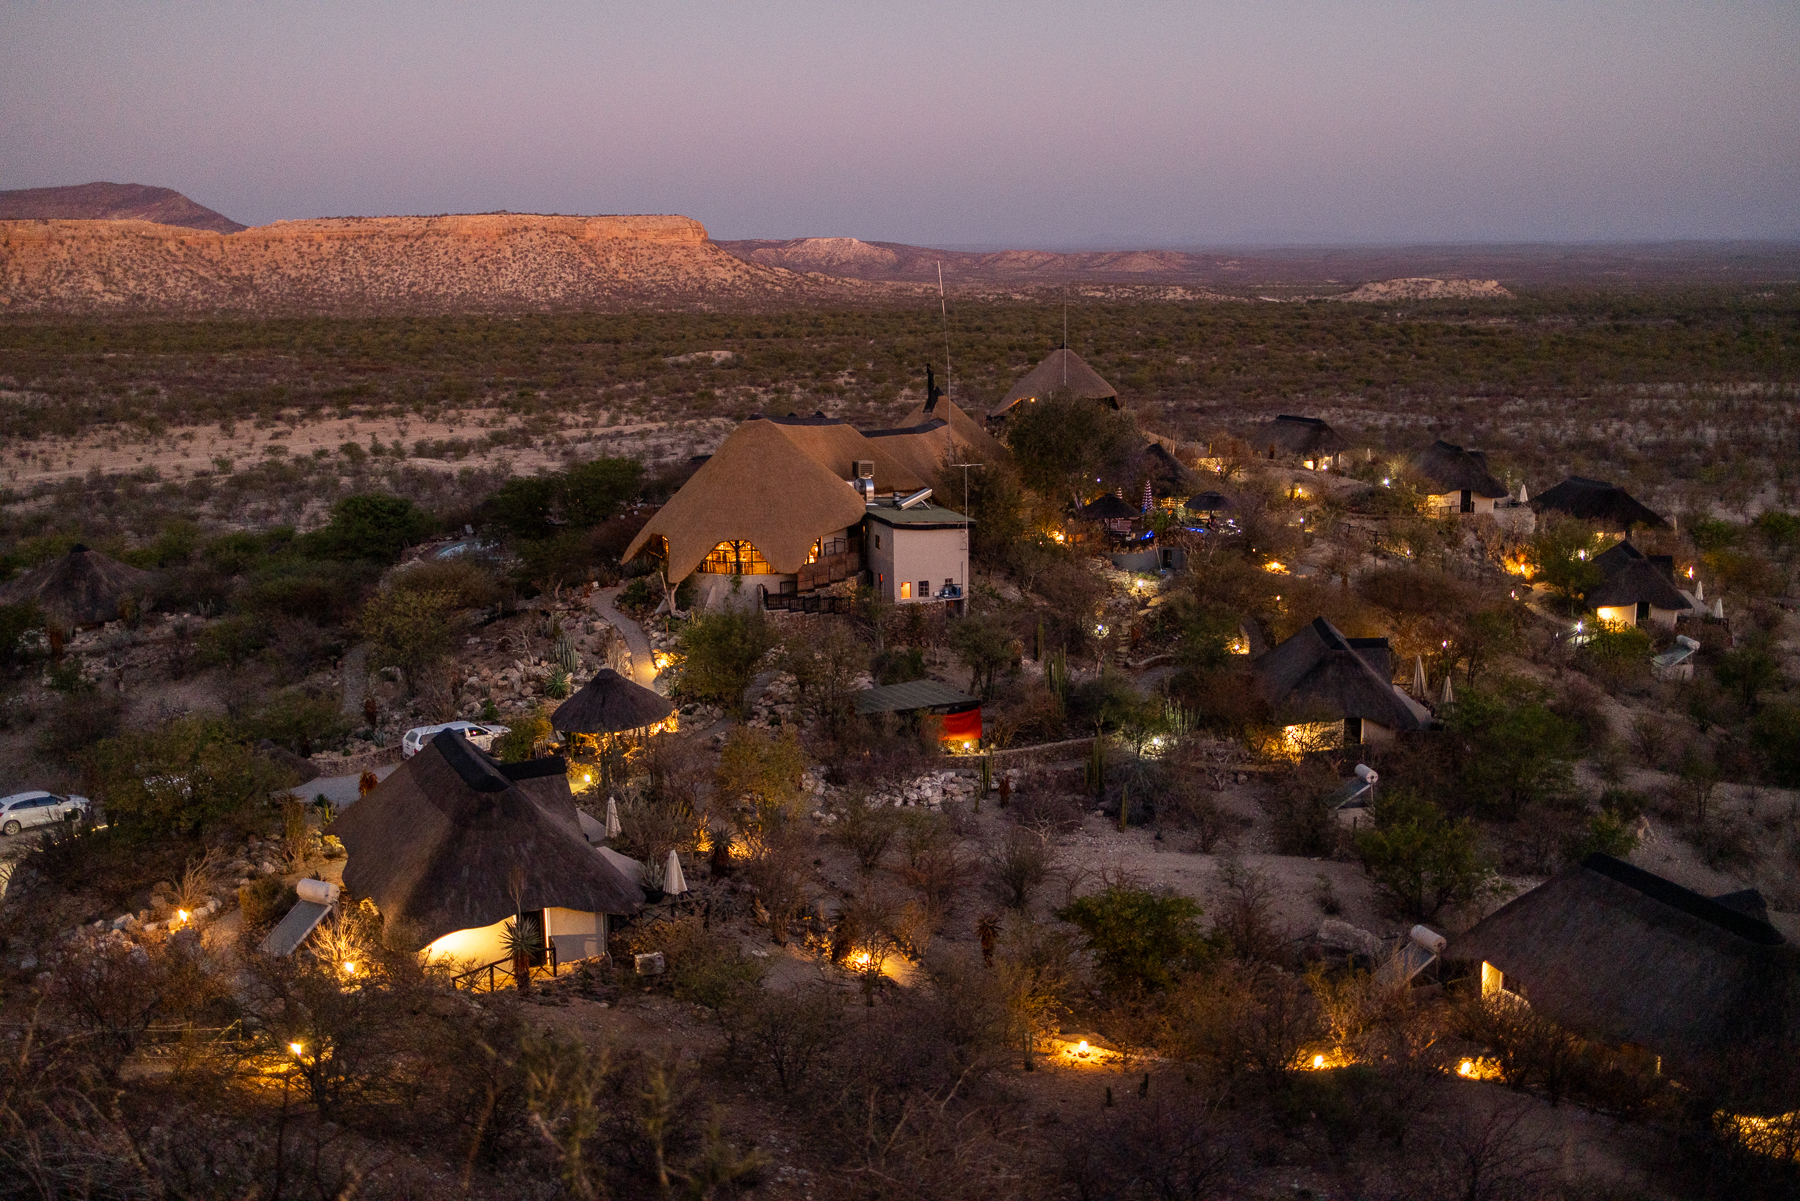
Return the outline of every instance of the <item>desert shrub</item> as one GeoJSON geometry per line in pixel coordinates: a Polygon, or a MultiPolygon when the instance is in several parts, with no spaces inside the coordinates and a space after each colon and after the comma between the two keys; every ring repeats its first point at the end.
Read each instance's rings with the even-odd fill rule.
{"type": "Polygon", "coordinates": [[[39,755],[54,762],[74,762],[93,746],[117,735],[123,716],[123,702],[113,690],[89,690],[67,694],[57,701],[36,740],[36,749],[39,755]]]}
{"type": "Polygon", "coordinates": [[[1338,818],[1326,801],[1338,782],[1335,772],[1324,762],[1312,758],[1299,763],[1275,777],[1268,802],[1272,819],[1272,831],[1277,849],[1281,854],[1315,857],[1328,856],[1336,850],[1339,838],[1338,818]]]}
{"type": "Polygon", "coordinates": [[[483,565],[466,557],[447,559],[424,559],[397,572],[390,581],[390,587],[402,591],[447,594],[458,609],[478,609],[493,606],[503,597],[500,581],[483,565]]]}
{"type": "Polygon", "coordinates": [[[1358,854],[1383,893],[1403,916],[1429,921],[1447,904],[1464,904],[1477,900],[1491,889],[1495,879],[1492,866],[1480,847],[1478,830],[1466,819],[1450,820],[1438,806],[1402,788],[1389,788],[1374,806],[1374,827],[1358,831],[1353,841],[1358,854]]]}
{"type": "Polygon", "coordinates": [[[1715,676],[1721,686],[1730,691],[1744,709],[1754,712],[1758,708],[1762,694],[1778,686],[1782,680],[1781,662],[1776,656],[1770,639],[1765,636],[1752,636],[1719,658],[1714,670],[1715,676]]]}
{"type": "Polygon", "coordinates": [[[530,712],[512,719],[507,733],[500,736],[493,743],[493,756],[503,762],[519,762],[533,758],[539,748],[555,735],[548,713],[542,705],[530,712]]]}
{"type": "Polygon", "coordinates": [[[265,807],[270,796],[295,782],[292,773],[260,755],[225,723],[186,717],[153,731],[131,731],[97,741],[82,757],[84,774],[104,805],[109,821],[132,836],[196,833],[244,811],[265,807]]]}
{"type": "Polygon", "coordinates": [[[1074,657],[1089,651],[1094,637],[1095,615],[1105,590],[1102,584],[1084,565],[1058,561],[1045,568],[1034,581],[1034,589],[1047,605],[1037,614],[1043,625],[1046,649],[1061,648],[1074,657]]]}
{"type": "Polygon", "coordinates": [[[729,733],[718,763],[717,780],[720,796],[748,801],[754,806],[760,821],[768,823],[779,814],[792,815],[802,798],[801,786],[807,758],[796,734],[790,727],[777,736],[765,731],[739,726],[729,733]]]}
{"type": "Polygon", "coordinates": [[[709,930],[697,915],[690,915],[654,928],[655,949],[664,951],[668,965],[665,978],[675,997],[713,1009],[724,1008],[742,996],[758,994],[765,969],[761,961],[740,951],[734,939],[721,932],[709,930]]]}
{"type": "Polygon", "coordinates": [[[1613,687],[1647,679],[1650,672],[1649,661],[1653,646],[1650,635],[1641,628],[1608,622],[1598,629],[1581,649],[1581,664],[1613,687]]]}
{"type": "Polygon", "coordinates": [[[308,562],[286,559],[263,564],[243,580],[234,593],[234,604],[245,612],[266,617],[276,615],[305,620],[321,625],[341,625],[352,619],[361,598],[373,581],[373,571],[368,564],[349,562],[308,562]]]}
{"type": "Polygon", "coordinates": [[[1048,876],[1054,858],[1046,833],[1013,826],[1005,830],[998,842],[986,850],[983,857],[987,889],[997,902],[1009,908],[1024,909],[1048,876]]]}
{"type": "Polygon", "coordinates": [[[298,900],[296,890],[277,876],[265,876],[256,879],[238,889],[238,899],[246,930],[260,930],[271,926],[291,910],[298,900]]]}
{"type": "Polygon", "coordinates": [[[269,622],[250,614],[230,614],[206,626],[197,638],[196,656],[203,665],[238,667],[252,659],[268,647],[272,632],[269,622]]]}
{"type": "Polygon", "coordinates": [[[1572,518],[1549,515],[1539,519],[1538,527],[1527,549],[1527,561],[1536,577],[1567,600],[1576,601],[1601,582],[1601,574],[1593,559],[1606,547],[1586,524],[1572,518]]]}
{"type": "Polygon", "coordinates": [[[11,666],[25,662],[30,653],[24,638],[29,632],[43,628],[45,620],[40,609],[32,602],[0,606],[0,667],[11,666]]]}
{"type": "Polygon", "coordinates": [[[342,712],[337,698],[295,689],[277,695],[244,724],[245,735],[252,740],[268,739],[302,756],[338,743],[349,734],[353,726],[352,718],[342,712]]]}
{"type": "Polygon", "coordinates": [[[1056,914],[1082,930],[1105,988],[1115,993],[1132,995],[1160,990],[1173,982],[1181,971],[1199,962],[1207,945],[1199,929],[1200,906],[1190,898],[1115,885],[1102,892],[1077,898],[1056,914]]]}
{"type": "Polygon", "coordinates": [[[445,658],[461,641],[462,627],[456,593],[445,591],[416,591],[389,588],[367,603],[357,623],[362,633],[371,642],[373,652],[380,663],[400,667],[411,687],[417,688],[419,672],[445,658]]]}
{"type": "Polygon", "coordinates": [[[396,561],[404,548],[423,539],[431,528],[431,518],[409,499],[381,493],[364,493],[343,498],[333,506],[331,521],[323,528],[298,540],[301,547],[310,557],[322,559],[365,560],[384,563],[396,561]]]}
{"type": "Polygon", "coordinates": [[[1010,663],[1013,658],[1011,633],[997,616],[983,614],[966,617],[952,624],[950,631],[951,646],[958,659],[971,673],[970,689],[983,697],[993,693],[995,674],[1010,663]]]}
{"type": "Polygon", "coordinates": [[[697,615],[681,630],[680,645],[685,658],[677,686],[685,696],[719,705],[741,715],[746,703],[745,694],[762,660],[778,641],[778,633],[759,610],[748,612],[729,610],[697,615]]]}
{"type": "Polygon", "coordinates": [[[1800,787],[1800,706],[1788,703],[1767,705],[1753,722],[1751,728],[1751,743],[1762,757],[1769,777],[1783,787],[1800,787]]]}
{"type": "Polygon", "coordinates": [[[874,803],[861,796],[854,796],[847,801],[839,820],[831,832],[856,857],[860,870],[868,872],[878,867],[899,833],[901,818],[899,810],[889,805],[874,803]]]}
{"type": "Polygon", "coordinates": [[[1459,763],[1462,790],[1483,810],[1502,819],[1515,817],[1530,803],[1555,803],[1568,793],[1572,778],[1572,769],[1583,735],[1582,726],[1552,710],[1540,689],[1510,680],[1492,689],[1470,689],[1457,701],[1446,722],[1459,763]]]}
{"type": "Polygon", "coordinates": [[[927,673],[922,652],[918,647],[902,648],[895,647],[884,651],[873,659],[871,669],[878,683],[885,685],[905,682],[924,678],[927,673]]]}
{"type": "Polygon", "coordinates": [[[1623,859],[1637,846],[1637,838],[1631,827],[1631,819],[1604,807],[1600,813],[1591,816],[1581,828],[1567,843],[1565,856],[1570,863],[1578,863],[1590,853],[1600,853],[1623,859]]]}

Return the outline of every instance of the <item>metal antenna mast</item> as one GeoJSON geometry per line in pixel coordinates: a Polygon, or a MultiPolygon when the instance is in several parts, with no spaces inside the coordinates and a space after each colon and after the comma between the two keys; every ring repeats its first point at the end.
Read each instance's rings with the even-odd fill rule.
{"type": "Polygon", "coordinates": [[[1063,359],[1064,388],[1067,389],[1068,379],[1068,307],[1067,284],[1065,283],[1063,290],[1064,294],[1063,333],[1063,348],[1065,353],[1063,359]]]}
{"type": "Polygon", "coordinates": [[[940,287],[940,304],[946,349],[946,372],[945,399],[949,401],[952,385],[952,373],[947,318],[947,308],[940,260],[936,262],[938,276],[940,287]]]}

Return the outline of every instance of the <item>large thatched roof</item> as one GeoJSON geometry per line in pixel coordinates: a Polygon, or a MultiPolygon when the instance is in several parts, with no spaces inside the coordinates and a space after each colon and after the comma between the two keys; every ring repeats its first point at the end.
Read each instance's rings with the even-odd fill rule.
{"type": "Polygon", "coordinates": [[[119,603],[127,598],[142,600],[151,592],[155,576],[79,544],[66,555],[31,570],[0,588],[0,605],[35,603],[47,617],[69,627],[97,624],[120,618],[119,603]]]}
{"type": "Polygon", "coordinates": [[[1392,686],[1390,652],[1384,639],[1348,639],[1322,616],[1255,660],[1253,670],[1263,697],[1274,709],[1304,716],[1312,714],[1368,720],[1392,729],[1412,731],[1426,728],[1432,719],[1428,710],[1392,686]]]}
{"type": "Polygon", "coordinates": [[[1433,494],[1468,491],[1477,496],[1497,499],[1508,495],[1507,489],[1494,478],[1489,470],[1485,452],[1467,449],[1440,439],[1413,459],[1412,468],[1431,483],[1433,494]]]}
{"type": "Polygon", "coordinates": [[[1610,856],[1597,854],[1506,905],[1451,942],[1444,957],[1474,965],[1486,960],[1504,974],[1504,988],[1524,996],[1534,1009],[1582,1036],[1610,1043],[1634,1043],[1664,1057],[1671,1071],[1691,1083],[1753,1098],[1769,1082],[1760,1069],[1791,1056],[1800,1008],[1800,953],[1758,914],[1760,898],[1709,898],[1610,856]]]}
{"type": "Polygon", "coordinates": [[[1083,505],[1079,512],[1079,516],[1086,519],[1099,521],[1120,520],[1134,520],[1143,516],[1141,506],[1130,503],[1113,493],[1107,493],[1083,505]]]}
{"type": "Polygon", "coordinates": [[[1572,476],[1530,500],[1533,510],[1558,512],[1611,529],[1626,530],[1638,525],[1654,528],[1667,527],[1668,521],[1639,502],[1623,489],[1605,481],[1572,476]]]}
{"type": "Polygon", "coordinates": [[[928,482],[936,478],[941,467],[954,457],[954,441],[949,423],[940,417],[902,427],[860,431],[864,436],[921,480],[928,482]]]}
{"type": "Polygon", "coordinates": [[[947,421],[950,427],[950,436],[957,454],[964,456],[964,461],[984,463],[992,463],[1002,460],[1008,452],[983,426],[952,401],[940,395],[931,397],[903,420],[902,427],[918,426],[935,419],[947,421]]]}
{"type": "Polygon", "coordinates": [[[625,558],[636,556],[656,535],[669,541],[668,574],[671,581],[685,579],[722,541],[749,540],[777,573],[797,573],[817,539],[861,522],[865,503],[851,484],[856,461],[874,462],[874,483],[878,491],[912,490],[925,481],[872,440],[836,418],[754,418],[740,425],[671,500],[656,513],[627,548],[625,558]]]}
{"type": "Polygon", "coordinates": [[[1064,393],[1079,399],[1105,400],[1118,408],[1118,395],[1115,389],[1094,371],[1080,356],[1065,348],[1054,351],[1017,382],[1013,387],[989,413],[988,418],[1003,417],[1020,402],[1045,399],[1057,393],[1064,393]]]}
{"type": "Polygon", "coordinates": [[[339,816],[329,830],[342,840],[348,853],[343,882],[355,893],[373,900],[393,930],[404,931],[412,948],[419,948],[452,931],[489,926],[520,911],[554,906],[585,912],[623,914],[636,912],[642,894],[594,851],[582,835],[561,758],[500,765],[455,731],[445,731],[339,816]]]}
{"type": "Polygon", "coordinates": [[[1260,428],[1250,439],[1251,445],[1260,452],[1275,449],[1301,457],[1335,454],[1349,447],[1349,441],[1322,419],[1290,415],[1280,415],[1260,428]]]}
{"type": "MultiPolygon", "coordinates": [[[[1608,564],[1604,555],[1596,562],[1607,575],[1601,584],[1589,590],[1583,600],[1591,607],[1619,607],[1646,602],[1657,608],[1673,610],[1686,610],[1691,606],[1660,565],[1640,555],[1635,559],[1622,556],[1608,564]]],[[[1615,548],[1606,555],[1613,555],[1620,548],[1615,548]]]]}
{"type": "Polygon", "coordinates": [[[675,708],[667,699],[609,668],[601,668],[590,681],[557,708],[552,718],[554,728],[564,734],[609,734],[641,729],[663,721],[675,708]]]}

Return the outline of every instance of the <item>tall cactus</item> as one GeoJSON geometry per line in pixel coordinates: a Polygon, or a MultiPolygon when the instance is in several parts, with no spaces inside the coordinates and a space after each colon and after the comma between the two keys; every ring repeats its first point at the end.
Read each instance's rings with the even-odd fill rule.
{"type": "Polygon", "coordinates": [[[1088,785],[1097,797],[1103,799],[1105,794],[1105,735],[1097,730],[1092,743],[1092,748],[1086,774],[1088,785]]]}
{"type": "Polygon", "coordinates": [[[558,634],[554,641],[552,655],[553,660],[572,676],[578,671],[579,657],[572,637],[565,633],[558,634]]]}
{"type": "Polygon", "coordinates": [[[992,787],[992,757],[990,753],[981,757],[979,768],[979,783],[974,804],[974,812],[979,813],[982,800],[992,787]]]}

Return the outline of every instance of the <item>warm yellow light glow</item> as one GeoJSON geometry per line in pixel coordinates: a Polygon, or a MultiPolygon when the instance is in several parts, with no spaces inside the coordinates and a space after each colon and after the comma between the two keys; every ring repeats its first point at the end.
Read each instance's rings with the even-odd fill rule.
{"type": "Polygon", "coordinates": [[[1459,1075],[1468,1076],[1472,1074],[1474,1067],[1473,1061],[1465,1058],[1460,1064],[1458,1070],[1459,1075]]]}
{"type": "Polygon", "coordinates": [[[300,1056],[303,1051],[303,1044],[298,1042],[291,1042],[287,1045],[291,1053],[296,1056],[300,1056]]]}
{"type": "Polygon", "coordinates": [[[584,784],[591,784],[593,779],[591,771],[583,774],[582,780],[584,784]]]}
{"type": "Polygon", "coordinates": [[[1272,573],[1281,574],[1289,574],[1290,572],[1288,567],[1278,561],[1272,560],[1264,564],[1264,570],[1272,573]]]}
{"type": "Polygon", "coordinates": [[[1309,1053],[1302,1051],[1295,1062],[1295,1067],[1304,1070],[1320,1071],[1337,1069],[1353,1065],[1357,1062],[1352,1054],[1340,1047],[1320,1052],[1309,1053]]]}
{"type": "Polygon", "coordinates": [[[1075,1053],[1079,1055],[1086,1055],[1091,1051],[1087,1041],[1084,1039],[1078,1042],[1075,1053]]]}
{"type": "Polygon", "coordinates": [[[356,969],[356,965],[354,961],[345,961],[342,966],[343,970],[346,975],[353,975],[356,969]]]}
{"type": "Polygon", "coordinates": [[[1324,1067],[1325,1063],[1325,1058],[1322,1054],[1313,1056],[1312,1065],[1315,1069],[1320,1069],[1324,1067]]]}
{"type": "Polygon", "coordinates": [[[1724,1127],[1734,1134],[1743,1146],[1753,1153],[1780,1159],[1800,1159],[1800,1110],[1770,1117],[1724,1114],[1718,1115],[1724,1127]]]}
{"type": "Polygon", "coordinates": [[[1066,541],[1066,536],[1061,530],[1052,532],[1052,537],[1057,543],[1061,544],[1066,541]]]}
{"type": "Polygon", "coordinates": [[[1502,1074],[1497,1061],[1484,1057],[1472,1057],[1461,1059],[1455,1071],[1460,1078],[1478,1081],[1486,1081],[1500,1079],[1502,1074]]]}
{"type": "Polygon", "coordinates": [[[184,909],[177,909],[177,923],[186,923],[190,916],[188,911],[184,909]]]}

